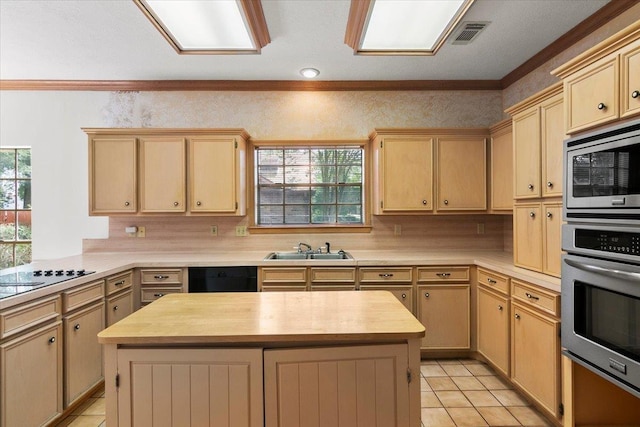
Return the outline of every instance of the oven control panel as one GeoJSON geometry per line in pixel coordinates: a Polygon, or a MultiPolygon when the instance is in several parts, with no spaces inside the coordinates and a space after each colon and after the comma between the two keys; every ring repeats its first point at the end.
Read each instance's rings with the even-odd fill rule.
{"type": "Polygon", "coordinates": [[[636,256],[640,256],[640,233],[622,231],[604,230],[600,230],[576,228],[574,236],[574,243],[576,248],[580,248],[605,252],[624,254],[636,256]]]}

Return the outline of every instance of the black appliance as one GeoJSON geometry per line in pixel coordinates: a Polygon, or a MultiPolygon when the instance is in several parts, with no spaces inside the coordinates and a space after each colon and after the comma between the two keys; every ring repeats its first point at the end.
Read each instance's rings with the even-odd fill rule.
{"type": "Polygon", "coordinates": [[[189,267],[188,276],[188,293],[209,292],[257,292],[257,267],[253,266],[237,266],[235,267],[189,267]]]}
{"type": "Polygon", "coordinates": [[[19,271],[0,275],[0,299],[5,298],[48,286],[94,273],[96,271],[87,271],[83,269],[76,270],[70,269],[49,269],[47,270],[37,270],[19,271]]]}

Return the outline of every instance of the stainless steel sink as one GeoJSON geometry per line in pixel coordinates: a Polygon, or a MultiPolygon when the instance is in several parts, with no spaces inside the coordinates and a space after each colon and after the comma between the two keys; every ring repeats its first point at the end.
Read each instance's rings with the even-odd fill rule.
{"type": "Polygon", "coordinates": [[[309,253],[287,252],[273,252],[267,255],[263,260],[352,260],[353,258],[350,254],[346,252],[341,251],[334,253],[315,253],[307,252],[309,253]]]}

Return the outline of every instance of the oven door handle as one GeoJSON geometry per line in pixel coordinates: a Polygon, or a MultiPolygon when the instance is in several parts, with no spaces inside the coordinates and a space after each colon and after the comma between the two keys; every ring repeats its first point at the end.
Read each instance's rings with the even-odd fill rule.
{"type": "Polygon", "coordinates": [[[616,269],[611,269],[605,268],[598,266],[581,262],[566,258],[565,261],[568,265],[585,271],[603,275],[618,279],[631,280],[640,282],[640,273],[616,269]]]}

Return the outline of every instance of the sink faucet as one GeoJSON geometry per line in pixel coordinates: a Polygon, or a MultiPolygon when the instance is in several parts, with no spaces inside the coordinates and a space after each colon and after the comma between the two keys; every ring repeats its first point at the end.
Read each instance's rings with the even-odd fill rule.
{"type": "Polygon", "coordinates": [[[301,242],[299,243],[298,244],[298,248],[297,246],[298,253],[302,253],[303,251],[302,248],[303,246],[307,248],[307,250],[303,252],[309,252],[312,251],[312,247],[309,244],[301,242]]]}

